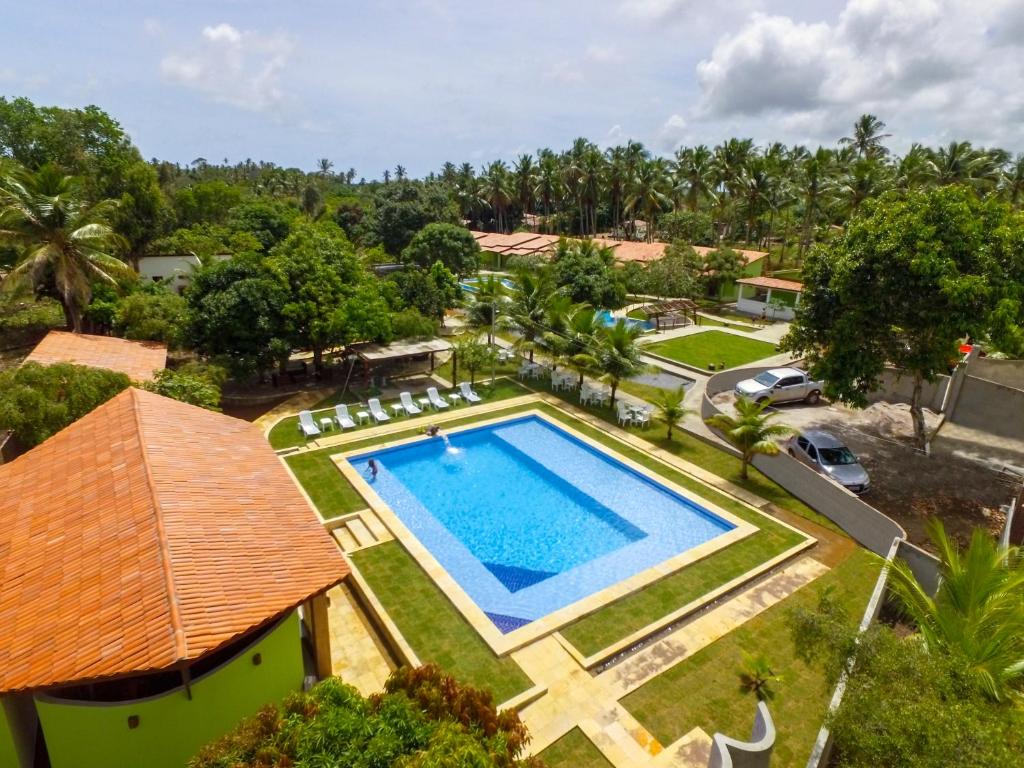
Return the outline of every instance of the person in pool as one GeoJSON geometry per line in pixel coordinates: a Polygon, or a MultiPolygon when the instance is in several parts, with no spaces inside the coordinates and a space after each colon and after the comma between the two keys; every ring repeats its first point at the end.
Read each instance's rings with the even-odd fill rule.
{"type": "Polygon", "coordinates": [[[425,432],[426,435],[432,437],[437,436],[440,432],[440,428],[436,425],[433,424],[426,427],[425,432]]]}
{"type": "Polygon", "coordinates": [[[371,458],[368,461],[368,467],[370,470],[372,478],[376,478],[378,474],[379,468],[375,459],[371,458]]]}

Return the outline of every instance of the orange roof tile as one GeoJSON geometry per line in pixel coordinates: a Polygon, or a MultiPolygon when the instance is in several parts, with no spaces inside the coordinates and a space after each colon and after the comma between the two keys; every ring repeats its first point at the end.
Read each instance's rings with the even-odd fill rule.
{"type": "Polygon", "coordinates": [[[200,657],[342,580],[350,569],[258,429],[249,423],[131,387],[12,463],[0,467],[0,692],[36,688],[161,669],[200,657]]]}
{"type": "Polygon", "coordinates": [[[743,278],[736,280],[737,283],[775,289],[799,292],[802,292],[803,286],[801,282],[769,277],[759,276],[755,277],[743,278]]]}
{"type": "Polygon", "coordinates": [[[167,349],[165,345],[154,342],[135,341],[112,337],[73,333],[62,331],[50,331],[23,362],[36,362],[45,365],[62,362],[107,369],[127,374],[133,381],[142,382],[151,381],[154,377],[154,371],[163,369],[166,365],[167,349]]]}

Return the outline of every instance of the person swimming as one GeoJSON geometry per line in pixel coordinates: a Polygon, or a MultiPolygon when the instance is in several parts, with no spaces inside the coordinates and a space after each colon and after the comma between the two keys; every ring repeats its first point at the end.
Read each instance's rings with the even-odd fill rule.
{"type": "Polygon", "coordinates": [[[437,436],[440,432],[440,428],[436,425],[431,424],[425,430],[425,434],[428,436],[433,437],[437,436]]]}
{"type": "Polygon", "coordinates": [[[368,461],[368,467],[370,470],[372,478],[376,478],[378,474],[379,468],[377,462],[371,457],[368,461]]]}

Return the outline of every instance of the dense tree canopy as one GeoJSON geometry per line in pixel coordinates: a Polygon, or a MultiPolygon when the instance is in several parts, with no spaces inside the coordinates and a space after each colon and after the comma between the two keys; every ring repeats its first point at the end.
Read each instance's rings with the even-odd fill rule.
{"type": "Polygon", "coordinates": [[[552,259],[552,276],[556,283],[564,288],[574,302],[585,303],[597,308],[611,308],[620,306],[625,301],[625,286],[622,278],[614,266],[614,259],[611,249],[600,246],[589,240],[579,241],[561,240],[558,245],[552,259]]]}
{"type": "MultiPolygon", "coordinates": [[[[934,190],[887,194],[868,202],[836,241],[811,253],[804,270],[805,288],[797,320],[785,342],[788,349],[807,354],[815,376],[825,380],[826,394],[859,406],[866,403],[867,393],[877,387],[885,366],[890,363],[913,377],[914,392],[911,410],[919,446],[926,443],[921,400],[922,383],[948,371],[957,356],[957,343],[965,337],[980,337],[992,329],[994,307],[1021,322],[1018,288],[1010,296],[998,294],[1007,287],[1006,274],[1021,275],[1024,256],[1020,239],[1008,244],[1001,235],[1010,213],[997,201],[982,202],[965,187],[943,187],[934,190]]],[[[1000,328],[1009,318],[1000,314],[1000,328]]]]}
{"type": "Polygon", "coordinates": [[[480,255],[480,247],[470,232],[462,226],[443,223],[431,223],[416,233],[408,247],[403,252],[404,261],[426,268],[438,262],[456,275],[472,274],[477,269],[480,255]]]}

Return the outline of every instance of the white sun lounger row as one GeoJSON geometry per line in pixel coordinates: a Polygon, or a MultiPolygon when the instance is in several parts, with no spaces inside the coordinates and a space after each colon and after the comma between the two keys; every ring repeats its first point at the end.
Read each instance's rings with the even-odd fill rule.
{"type": "MultiPolygon", "coordinates": [[[[311,411],[300,411],[298,425],[305,438],[320,436],[323,430],[317,424],[311,411]]],[[[437,410],[447,409],[451,404],[438,391],[436,387],[429,387],[426,391],[426,398],[420,398],[420,402],[437,410]]],[[[335,408],[334,422],[343,430],[356,427],[356,423],[351,416],[347,404],[337,404],[335,408]]],[[[367,403],[369,414],[378,423],[388,422],[392,419],[381,404],[379,398],[370,398],[367,403]]],[[[409,392],[401,392],[399,398],[400,406],[394,406],[398,410],[404,410],[409,416],[423,413],[423,408],[416,404],[409,392]]],[[[458,386],[460,398],[471,404],[483,401],[481,397],[473,390],[468,382],[460,382],[458,386]]],[[[361,419],[365,419],[367,415],[364,411],[358,414],[361,419]]]]}

